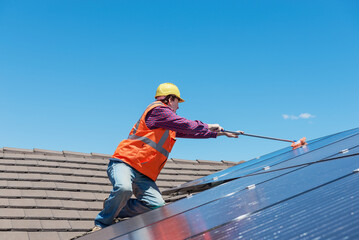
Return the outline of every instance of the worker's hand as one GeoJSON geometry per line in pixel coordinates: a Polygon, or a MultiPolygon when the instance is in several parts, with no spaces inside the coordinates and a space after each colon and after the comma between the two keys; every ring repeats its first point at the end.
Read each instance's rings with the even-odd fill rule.
{"type": "Polygon", "coordinates": [[[219,124],[208,124],[208,129],[213,132],[220,132],[223,130],[223,126],[222,128],[219,124]]]}
{"type": "Polygon", "coordinates": [[[245,133],[242,131],[235,131],[239,133],[238,134],[234,133],[226,132],[219,132],[218,131],[217,136],[225,136],[233,138],[238,138],[239,135],[245,133]]]}

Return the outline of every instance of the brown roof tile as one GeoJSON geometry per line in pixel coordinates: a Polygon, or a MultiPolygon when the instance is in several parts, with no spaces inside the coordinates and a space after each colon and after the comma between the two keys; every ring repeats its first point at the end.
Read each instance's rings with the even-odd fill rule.
{"type": "Polygon", "coordinates": [[[25,154],[21,153],[20,153],[4,152],[3,155],[4,158],[11,159],[23,159],[25,158],[25,154]]]}
{"type": "Polygon", "coordinates": [[[184,170],[189,170],[198,171],[198,170],[200,166],[201,165],[186,164],[176,164],[177,169],[181,169],[177,171],[184,170]]]}
{"type": "Polygon", "coordinates": [[[61,151],[47,150],[34,148],[33,151],[36,153],[42,153],[48,155],[63,155],[63,152],[61,151]]]}
{"type": "Polygon", "coordinates": [[[18,188],[22,189],[33,188],[33,186],[32,182],[26,181],[7,181],[7,184],[9,188],[18,188]]]}
{"type": "Polygon", "coordinates": [[[60,162],[52,161],[38,161],[38,164],[36,164],[40,166],[51,167],[56,167],[61,166],[61,163],[60,162]]]}
{"type": "Polygon", "coordinates": [[[213,171],[205,170],[200,170],[202,171],[198,171],[197,173],[199,177],[205,176],[209,175],[213,173],[213,171]]]}
{"type": "Polygon", "coordinates": [[[79,176],[75,176],[69,175],[71,176],[65,176],[64,178],[64,182],[73,182],[86,183],[90,180],[87,179],[92,179],[91,177],[89,178],[90,177],[79,176]]]}
{"type": "Polygon", "coordinates": [[[100,162],[97,160],[93,160],[87,159],[86,161],[84,157],[75,156],[77,157],[73,156],[70,156],[66,155],[65,157],[67,162],[71,162],[84,163],[92,163],[92,162],[96,163],[100,162]]]}
{"type": "Polygon", "coordinates": [[[38,208],[62,208],[63,206],[62,201],[57,199],[34,199],[35,203],[38,208]]]}
{"type": "Polygon", "coordinates": [[[71,227],[68,221],[66,220],[41,220],[41,223],[43,230],[47,231],[50,230],[62,230],[66,231],[67,229],[71,229],[71,227]]]}
{"type": "Polygon", "coordinates": [[[173,158],[171,158],[172,161],[177,164],[190,164],[194,165],[192,164],[197,164],[197,162],[192,160],[188,160],[173,158]]]}
{"type": "Polygon", "coordinates": [[[163,170],[168,169],[166,170],[170,169],[173,170],[171,169],[177,170],[175,169],[179,169],[177,164],[173,163],[169,163],[167,162],[164,166],[163,170]]]}
{"type": "Polygon", "coordinates": [[[45,155],[41,154],[31,154],[25,153],[24,156],[24,160],[33,160],[44,159],[45,155]]]}
{"type": "Polygon", "coordinates": [[[223,162],[208,160],[203,160],[197,159],[196,161],[201,164],[216,165],[222,165],[223,163],[223,162]]]}
{"type": "Polygon", "coordinates": [[[45,189],[49,190],[52,189],[56,189],[57,187],[56,183],[52,182],[39,181],[37,182],[32,182],[33,187],[39,189],[45,189]]]}
{"type": "Polygon", "coordinates": [[[15,208],[0,208],[1,216],[7,218],[24,218],[25,216],[25,211],[23,209],[15,208]]]}
{"type": "Polygon", "coordinates": [[[174,181],[182,177],[183,176],[177,175],[159,175],[157,180],[164,181],[174,181]]]}
{"type": "Polygon", "coordinates": [[[182,173],[179,175],[184,175],[197,176],[198,179],[201,176],[207,175],[213,173],[213,171],[211,172],[212,171],[202,170],[192,170],[188,169],[186,170],[184,169],[179,171],[182,173]]]}
{"type": "Polygon", "coordinates": [[[100,185],[93,184],[89,184],[83,183],[85,184],[78,184],[79,188],[78,189],[82,191],[97,191],[101,192],[103,191],[103,187],[100,185]]]}
{"type": "Polygon", "coordinates": [[[175,182],[167,181],[163,181],[160,180],[156,181],[157,186],[160,188],[170,188],[176,186],[176,183],[175,182]]]}
{"type": "Polygon", "coordinates": [[[72,151],[64,151],[66,150],[62,151],[66,156],[81,156],[85,157],[83,156],[89,156],[90,158],[91,154],[89,153],[76,152],[72,151]]]}
{"type": "Polygon", "coordinates": [[[218,171],[223,169],[219,166],[208,165],[200,164],[199,166],[198,164],[198,169],[203,170],[218,171]]]}
{"type": "Polygon", "coordinates": [[[172,169],[168,169],[164,168],[161,172],[160,175],[170,174],[171,175],[175,175],[182,174],[182,172],[172,169]]]}
{"type": "Polygon", "coordinates": [[[90,200],[96,199],[96,197],[95,193],[87,192],[69,192],[71,196],[73,199],[90,200]]]}
{"type": "MultiPolygon", "coordinates": [[[[0,162],[1,165],[15,165],[17,160],[18,161],[20,160],[11,159],[1,159],[0,162]]],[[[22,161],[21,159],[20,161],[22,161]]]]}
{"type": "Polygon", "coordinates": [[[56,174],[71,175],[75,175],[75,171],[78,172],[78,171],[74,169],[58,168],[56,168],[38,167],[36,168],[40,171],[39,172],[43,173],[56,174]]]}
{"type": "MultiPolygon", "coordinates": [[[[100,210],[98,211],[102,210],[103,206],[103,201],[94,201],[90,202],[85,202],[87,205],[89,209],[94,210],[100,210]]],[[[102,200],[104,200],[103,198],[102,200]]],[[[82,203],[84,203],[83,201],[82,203]]]]}
{"type": "MultiPolygon", "coordinates": [[[[29,237],[27,232],[17,232],[11,231],[13,232],[0,232],[0,239],[13,240],[29,240],[29,237]]],[[[32,240],[34,240],[33,238],[32,240]]]]}
{"type": "MultiPolygon", "coordinates": [[[[7,219],[0,219],[0,232],[3,231],[7,231],[12,229],[12,226],[11,221],[10,221],[7,219]]],[[[2,238],[0,238],[0,239],[4,239],[2,238]]]]}
{"type": "Polygon", "coordinates": [[[33,149],[27,149],[15,148],[7,147],[3,147],[3,151],[6,152],[10,152],[21,153],[25,153],[25,152],[29,153],[33,153],[33,149]]]}
{"type": "Polygon", "coordinates": [[[32,197],[41,198],[45,198],[47,195],[45,190],[36,190],[28,189],[26,190],[21,190],[21,195],[19,196],[24,197],[32,197]]]}
{"type": "Polygon", "coordinates": [[[9,206],[9,200],[6,198],[0,198],[0,207],[4,207],[9,206]]]}
{"type": "Polygon", "coordinates": [[[44,174],[46,175],[41,175],[41,180],[45,180],[50,181],[48,180],[57,181],[64,181],[66,176],[53,174],[49,175],[51,174],[44,174]]]}
{"type": "Polygon", "coordinates": [[[1,189],[0,193],[0,197],[20,197],[21,195],[21,190],[15,189],[1,189]]]}
{"type": "Polygon", "coordinates": [[[96,200],[101,201],[105,200],[104,199],[108,197],[109,193],[94,193],[94,194],[96,198],[96,200]]]}
{"type": "Polygon", "coordinates": [[[31,219],[33,220],[23,219],[12,219],[11,222],[13,230],[23,230],[27,231],[36,230],[41,230],[42,228],[40,221],[41,220],[31,219]]]}
{"type": "Polygon", "coordinates": [[[243,161],[236,162],[232,161],[221,160],[221,163],[222,161],[225,165],[226,164],[230,166],[232,166],[245,162],[243,161]]]}
{"type": "Polygon", "coordinates": [[[56,191],[50,190],[46,190],[46,195],[48,198],[65,199],[69,199],[73,198],[70,192],[62,191],[56,191]]]}
{"type": "Polygon", "coordinates": [[[100,212],[98,211],[78,211],[78,212],[82,219],[85,219],[94,220],[97,215],[100,212]]]}
{"type": "Polygon", "coordinates": [[[70,190],[71,191],[80,189],[79,186],[79,184],[71,183],[57,182],[56,184],[55,182],[57,189],[58,189],[62,191],[70,190]]]}
{"type": "Polygon", "coordinates": [[[57,162],[58,166],[58,167],[65,168],[72,168],[79,169],[84,167],[88,168],[92,168],[87,164],[85,165],[80,163],[70,162],[57,162]]]}
{"type": "Polygon", "coordinates": [[[0,180],[0,188],[7,188],[8,186],[8,181],[6,180],[0,180]]]}
{"type": "Polygon", "coordinates": [[[29,240],[50,240],[48,239],[55,240],[60,240],[60,238],[57,232],[28,232],[29,240]]]}
{"type": "Polygon", "coordinates": [[[6,166],[6,171],[13,172],[28,172],[31,167],[23,166],[6,166]]]}
{"type": "Polygon", "coordinates": [[[63,161],[61,162],[67,161],[67,158],[64,156],[45,156],[45,158],[43,159],[57,161],[63,161]]]}
{"type": "Polygon", "coordinates": [[[0,171],[2,172],[6,172],[7,170],[6,165],[0,165],[0,171]]]}
{"type": "Polygon", "coordinates": [[[55,209],[53,210],[52,211],[53,215],[55,218],[66,219],[79,219],[81,218],[79,212],[80,211],[74,210],[59,210],[55,209]]]}
{"type": "MultiPolygon", "coordinates": [[[[69,209],[79,209],[77,210],[83,209],[87,209],[91,208],[93,209],[89,203],[93,203],[91,202],[81,201],[67,200],[63,200],[61,201],[64,208],[69,209]]],[[[102,204],[99,204],[98,205],[95,209],[99,209],[99,205],[102,207],[102,204]]],[[[100,210],[102,210],[101,208],[100,210]]]]}
{"type": "Polygon", "coordinates": [[[108,193],[113,189],[112,185],[108,184],[108,185],[103,186],[105,185],[101,186],[102,190],[102,192],[108,193]]]}
{"type": "Polygon", "coordinates": [[[91,153],[92,156],[96,157],[111,158],[112,155],[108,154],[95,153],[91,153]]]}
{"type": "Polygon", "coordinates": [[[36,207],[36,203],[34,199],[23,199],[19,198],[21,199],[11,199],[11,201],[9,201],[9,205],[7,206],[14,207],[25,207],[29,208],[36,207]]]}
{"type": "Polygon", "coordinates": [[[69,225],[70,224],[72,229],[74,230],[78,230],[87,231],[93,228],[94,224],[94,221],[92,220],[90,221],[69,221],[69,225]]]}
{"type": "Polygon", "coordinates": [[[52,212],[52,210],[48,209],[24,209],[26,217],[27,218],[47,219],[52,219],[54,216],[52,212]]]}
{"type": "Polygon", "coordinates": [[[22,165],[31,166],[38,165],[39,161],[40,162],[42,161],[32,160],[25,159],[27,160],[21,159],[14,159],[16,160],[11,160],[13,161],[15,165],[22,165]]]}
{"type": "Polygon", "coordinates": [[[37,173],[22,173],[18,175],[19,180],[20,179],[35,180],[41,180],[42,178],[41,179],[41,174],[37,173]]]}

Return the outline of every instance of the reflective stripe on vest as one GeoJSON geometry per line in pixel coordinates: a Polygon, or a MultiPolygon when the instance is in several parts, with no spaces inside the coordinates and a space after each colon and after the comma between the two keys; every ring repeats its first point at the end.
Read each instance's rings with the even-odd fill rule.
{"type": "MultiPolygon", "coordinates": [[[[133,130],[133,134],[136,134],[138,127],[142,118],[142,115],[141,117],[137,122],[133,130]]],[[[151,104],[146,108],[148,108],[156,104],[159,104],[155,102],[151,104]]],[[[131,136],[130,134],[128,138],[130,139],[130,135],[131,136]]],[[[165,105],[163,103],[160,105],[165,105]]]]}
{"type": "Polygon", "coordinates": [[[165,148],[164,150],[163,145],[169,137],[169,130],[166,130],[162,136],[159,142],[157,143],[146,137],[143,137],[135,135],[130,135],[128,139],[134,140],[138,140],[143,142],[143,143],[147,144],[162,154],[168,159],[169,153],[165,148]]]}
{"type": "MultiPolygon", "coordinates": [[[[162,154],[167,158],[168,158],[169,154],[169,152],[165,149],[163,147],[164,144],[169,137],[169,130],[165,130],[165,131],[162,136],[158,143],[157,143],[146,137],[140,136],[135,135],[137,131],[138,127],[143,116],[141,116],[141,117],[137,122],[133,130],[133,132],[132,134],[128,136],[128,139],[134,140],[138,140],[143,142],[143,143],[147,144],[162,154]]],[[[146,108],[148,108],[159,103],[152,103],[146,108]]]]}

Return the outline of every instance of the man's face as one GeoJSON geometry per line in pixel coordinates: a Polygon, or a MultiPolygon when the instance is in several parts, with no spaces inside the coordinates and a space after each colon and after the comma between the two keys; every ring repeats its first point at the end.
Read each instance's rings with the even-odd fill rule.
{"type": "Polygon", "coordinates": [[[179,104],[179,99],[177,98],[173,99],[173,101],[170,97],[168,104],[168,106],[175,112],[179,109],[178,102],[179,104]]]}

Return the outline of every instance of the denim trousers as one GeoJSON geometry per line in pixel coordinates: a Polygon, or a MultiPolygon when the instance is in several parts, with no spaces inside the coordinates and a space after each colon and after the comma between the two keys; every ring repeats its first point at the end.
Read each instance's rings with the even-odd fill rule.
{"type": "Polygon", "coordinates": [[[95,225],[103,228],[113,224],[114,219],[118,217],[119,218],[132,217],[159,207],[163,206],[165,203],[159,190],[155,182],[151,179],[144,175],[125,163],[120,161],[110,160],[107,171],[108,176],[113,186],[113,189],[104,204],[104,209],[99,213],[95,219],[95,225]],[[137,198],[131,198],[132,194],[137,198]]]}

